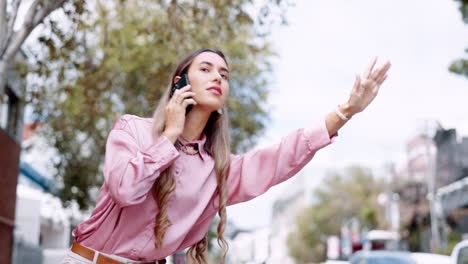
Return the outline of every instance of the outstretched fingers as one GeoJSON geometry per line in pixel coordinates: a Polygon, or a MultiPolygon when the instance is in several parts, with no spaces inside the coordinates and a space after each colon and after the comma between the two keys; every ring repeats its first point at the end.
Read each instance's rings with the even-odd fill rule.
{"type": "Polygon", "coordinates": [[[374,57],[371,61],[371,62],[365,71],[363,75],[363,78],[368,79],[370,76],[377,61],[377,57],[374,57]]]}
{"type": "Polygon", "coordinates": [[[387,73],[391,66],[391,65],[390,61],[387,61],[384,65],[379,68],[374,72],[371,74],[370,78],[380,84],[381,84],[386,77],[387,73]]]}
{"type": "Polygon", "coordinates": [[[388,75],[389,74],[386,74],[382,76],[377,79],[376,82],[379,86],[387,79],[388,75]]]}

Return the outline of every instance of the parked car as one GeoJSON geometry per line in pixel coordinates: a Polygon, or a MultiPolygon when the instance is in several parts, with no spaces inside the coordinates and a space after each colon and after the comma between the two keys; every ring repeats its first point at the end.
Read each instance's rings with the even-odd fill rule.
{"type": "Polygon", "coordinates": [[[409,252],[395,251],[378,250],[374,251],[359,251],[353,254],[349,260],[350,264],[416,264],[416,262],[410,257],[409,252]]]}
{"type": "Polygon", "coordinates": [[[468,240],[464,240],[460,242],[454,247],[454,248],[451,254],[451,256],[452,264],[468,264],[468,240]]]}
{"type": "Polygon", "coordinates": [[[350,259],[350,264],[450,264],[451,257],[438,254],[424,253],[413,253],[405,251],[381,251],[361,251],[354,253],[350,259]]]}
{"type": "Polygon", "coordinates": [[[399,240],[400,242],[400,237],[399,233],[394,231],[380,230],[371,230],[367,232],[365,237],[366,241],[363,246],[364,251],[365,250],[398,250],[399,240]]]}
{"type": "Polygon", "coordinates": [[[411,257],[412,258],[417,262],[415,263],[428,264],[451,264],[451,257],[449,256],[437,254],[427,253],[410,253],[411,257]]]}

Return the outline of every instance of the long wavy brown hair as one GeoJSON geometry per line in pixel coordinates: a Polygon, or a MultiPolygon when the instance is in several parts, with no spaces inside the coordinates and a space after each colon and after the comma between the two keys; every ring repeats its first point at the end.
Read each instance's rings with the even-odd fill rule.
{"type": "MultiPolygon", "coordinates": [[[[219,195],[219,205],[218,212],[220,219],[217,228],[217,235],[218,243],[223,251],[222,263],[224,261],[228,248],[228,244],[223,235],[227,223],[226,206],[227,201],[226,180],[229,168],[230,145],[228,129],[228,119],[227,114],[221,114],[215,111],[211,115],[204,129],[204,133],[206,137],[205,149],[213,158],[215,162],[215,169],[217,180],[217,187],[219,195]]],[[[152,192],[159,208],[158,214],[156,215],[154,232],[156,239],[155,245],[158,249],[163,247],[163,239],[167,230],[172,224],[168,216],[168,202],[173,194],[176,187],[172,165],[160,174],[153,187],[152,192]]],[[[222,57],[227,64],[226,58],[222,52],[218,50],[206,49],[200,49],[187,56],[181,61],[172,75],[167,89],[161,98],[153,116],[153,136],[156,138],[160,136],[165,128],[165,109],[169,101],[170,90],[175,77],[187,73],[195,57],[204,52],[212,52],[222,57]]],[[[192,263],[207,263],[205,255],[208,244],[207,233],[200,241],[190,247],[186,255],[188,260],[192,263]]],[[[227,108],[225,105],[222,109],[223,113],[227,113],[227,108]]]]}

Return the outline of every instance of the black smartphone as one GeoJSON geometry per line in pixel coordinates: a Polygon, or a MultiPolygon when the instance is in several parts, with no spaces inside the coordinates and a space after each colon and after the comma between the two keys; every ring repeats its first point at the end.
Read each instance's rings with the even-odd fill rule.
{"type": "MultiPolygon", "coordinates": [[[[179,80],[172,86],[170,94],[170,98],[172,97],[176,89],[180,89],[188,85],[189,83],[188,76],[187,74],[183,74],[179,80]]],[[[188,105],[186,109],[186,114],[192,109],[192,105],[188,105]]]]}

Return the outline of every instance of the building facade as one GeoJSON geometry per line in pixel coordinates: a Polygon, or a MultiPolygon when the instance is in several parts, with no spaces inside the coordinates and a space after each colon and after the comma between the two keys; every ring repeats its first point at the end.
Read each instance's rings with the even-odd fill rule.
{"type": "Polygon", "coordinates": [[[398,222],[399,229],[403,230],[402,235],[403,242],[407,245],[409,250],[421,252],[430,252],[430,242],[428,238],[430,237],[430,204],[427,198],[429,191],[429,182],[435,178],[434,172],[436,157],[436,146],[432,138],[425,133],[412,137],[406,144],[406,159],[402,167],[397,170],[393,169],[390,173],[392,177],[392,189],[389,197],[396,197],[396,203],[391,203],[398,208],[398,222]]]}
{"type": "Polygon", "coordinates": [[[15,225],[15,212],[17,179],[19,171],[20,146],[22,126],[23,109],[22,100],[24,88],[24,83],[13,69],[9,68],[7,72],[5,87],[0,87],[0,239],[0,263],[11,264],[13,248],[13,233],[15,225]]]}
{"type": "MultiPolygon", "coordinates": [[[[468,233],[468,142],[468,137],[460,137],[457,133],[455,129],[449,129],[439,128],[436,133],[434,140],[437,146],[437,151],[436,172],[438,176],[437,187],[437,200],[440,206],[439,214],[449,225],[451,229],[458,233],[464,234],[468,233]]],[[[446,235],[442,233],[443,238],[446,235]]]]}
{"type": "Polygon", "coordinates": [[[468,191],[468,137],[459,137],[455,129],[445,129],[439,125],[433,136],[422,135],[416,136],[407,143],[407,158],[404,168],[396,172],[392,172],[393,184],[393,192],[397,194],[399,198],[398,202],[400,223],[404,231],[403,236],[409,243],[409,249],[415,251],[431,251],[435,248],[447,248],[447,233],[451,230],[461,234],[468,233],[468,191]]]}

